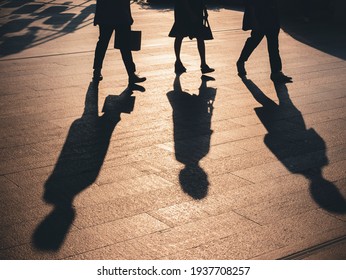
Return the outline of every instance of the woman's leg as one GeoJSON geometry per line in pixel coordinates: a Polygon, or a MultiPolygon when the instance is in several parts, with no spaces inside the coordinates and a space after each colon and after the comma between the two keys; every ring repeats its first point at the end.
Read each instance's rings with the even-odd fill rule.
{"type": "Polygon", "coordinates": [[[203,39],[201,39],[197,38],[197,44],[200,57],[201,63],[201,70],[203,74],[210,73],[214,71],[214,69],[209,67],[206,62],[205,44],[203,39]]]}
{"type": "Polygon", "coordinates": [[[200,57],[201,61],[201,67],[206,65],[206,59],[205,48],[205,44],[203,39],[198,39],[197,37],[197,44],[200,57]]]}
{"type": "Polygon", "coordinates": [[[183,41],[183,37],[177,37],[175,38],[174,47],[176,59],[176,63],[181,63],[181,59],[180,57],[182,42],[183,41]]]}
{"type": "Polygon", "coordinates": [[[175,72],[176,74],[180,74],[186,72],[186,68],[183,65],[180,57],[181,49],[183,38],[184,37],[176,37],[175,40],[174,45],[174,49],[176,58],[175,65],[175,72]]]}

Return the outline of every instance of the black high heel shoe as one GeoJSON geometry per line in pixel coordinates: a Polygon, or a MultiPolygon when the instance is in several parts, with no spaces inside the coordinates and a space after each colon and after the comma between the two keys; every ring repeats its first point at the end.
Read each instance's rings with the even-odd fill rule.
{"type": "Polygon", "coordinates": [[[175,73],[177,74],[181,74],[186,72],[186,68],[184,66],[181,62],[175,62],[174,69],[175,67],[175,73]]]}
{"type": "Polygon", "coordinates": [[[215,71],[215,69],[211,68],[206,64],[201,66],[201,70],[202,74],[205,74],[210,73],[215,71]]]}

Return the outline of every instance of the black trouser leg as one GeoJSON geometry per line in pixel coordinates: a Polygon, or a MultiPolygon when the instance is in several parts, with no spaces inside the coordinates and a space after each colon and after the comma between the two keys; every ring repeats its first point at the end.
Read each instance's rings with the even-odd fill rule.
{"type": "Polygon", "coordinates": [[[279,42],[278,38],[279,34],[279,30],[266,35],[267,40],[269,57],[270,61],[271,72],[273,73],[277,73],[281,71],[282,69],[282,63],[281,58],[279,52],[279,42]]]}
{"type": "Polygon", "coordinates": [[[247,61],[250,56],[252,53],[262,40],[264,36],[265,35],[261,32],[253,30],[251,33],[251,35],[246,41],[240,56],[239,59],[239,61],[247,61]]]}
{"type": "Polygon", "coordinates": [[[136,71],[136,67],[133,58],[131,50],[131,41],[130,43],[131,37],[131,27],[129,26],[123,26],[121,27],[117,27],[116,30],[116,36],[118,36],[118,39],[120,43],[120,50],[122,57],[127,73],[129,77],[133,75],[136,71]]]}
{"type": "Polygon", "coordinates": [[[109,42],[113,32],[114,28],[106,26],[99,26],[99,38],[96,47],[95,51],[93,69],[97,69],[98,70],[102,69],[103,62],[109,42]]]}

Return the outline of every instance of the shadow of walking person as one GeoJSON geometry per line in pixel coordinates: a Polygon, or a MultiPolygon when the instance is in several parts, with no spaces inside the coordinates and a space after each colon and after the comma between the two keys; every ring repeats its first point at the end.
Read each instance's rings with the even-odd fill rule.
{"type": "Polygon", "coordinates": [[[207,87],[207,80],[213,79],[206,76],[202,76],[202,80],[198,95],[192,95],[182,90],[179,74],[177,75],[173,83],[174,90],[166,93],[173,110],[174,138],[175,155],[177,160],[185,165],[179,175],[179,180],[183,191],[195,199],[202,199],[207,195],[209,183],[207,174],[199,165],[200,160],[208,154],[210,147],[211,133],[212,135],[211,125],[211,121],[213,110],[213,104],[216,93],[216,88],[207,87]]]}
{"type": "Polygon", "coordinates": [[[75,218],[75,210],[73,206],[73,201],[76,196],[95,182],[103,164],[114,128],[120,120],[121,109],[127,100],[135,100],[130,98],[132,91],[128,90],[124,91],[117,100],[119,106],[104,106],[105,113],[101,116],[98,115],[98,89],[96,84],[90,83],[86,95],[84,111],[82,117],[74,121],[70,128],[65,142],[53,171],[45,183],[43,197],[44,201],[54,206],[52,211],[37,227],[32,237],[34,246],[41,250],[52,251],[56,251],[60,249],[75,218]]]}
{"type": "Polygon", "coordinates": [[[327,166],[329,162],[326,153],[326,144],[319,134],[312,128],[307,128],[301,112],[295,106],[290,99],[287,87],[283,84],[274,84],[279,101],[279,105],[269,98],[250,80],[243,78],[242,80],[253,96],[263,106],[255,109],[257,115],[268,132],[265,136],[264,142],[271,151],[290,172],[294,174],[301,174],[310,181],[310,193],[315,202],[322,208],[330,212],[339,213],[346,213],[346,201],[336,186],[331,182],[323,178],[322,171],[323,167],[327,166]]]}

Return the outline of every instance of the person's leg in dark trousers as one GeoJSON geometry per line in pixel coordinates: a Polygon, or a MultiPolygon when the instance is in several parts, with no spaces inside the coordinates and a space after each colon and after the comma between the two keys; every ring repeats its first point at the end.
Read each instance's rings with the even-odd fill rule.
{"type": "Polygon", "coordinates": [[[279,34],[279,30],[277,31],[266,34],[267,44],[270,62],[271,72],[272,74],[275,73],[281,72],[282,68],[282,64],[280,55],[279,50],[279,40],[278,38],[279,34]]]}
{"type": "Polygon", "coordinates": [[[120,27],[116,27],[116,35],[114,36],[118,36],[118,39],[120,43],[120,50],[125,67],[128,75],[129,81],[129,85],[136,83],[142,82],[146,80],[146,78],[142,77],[143,78],[138,77],[135,73],[136,71],[136,67],[134,62],[133,59],[131,48],[131,26],[118,26],[120,27]]]}
{"type": "Polygon", "coordinates": [[[271,76],[270,76],[272,81],[278,83],[287,83],[292,82],[292,78],[287,76],[282,73],[282,63],[279,51],[279,35],[280,29],[277,30],[273,31],[272,31],[266,34],[267,42],[271,71],[271,76]]]}
{"type": "Polygon", "coordinates": [[[127,73],[129,77],[133,75],[135,73],[136,69],[133,59],[131,49],[130,43],[131,37],[131,30],[130,26],[122,26],[120,27],[116,27],[116,36],[120,43],[120,50],[122,57],[127,73]]]}
{"type": "Polygon", "coordinates": [[[101,70],[102,68],[103,62],[110,39],[114,30],[112,27],[99,25],[99,38],[96,47],[95,51],[93,68],[94,70],[93,79],[94,81],[98,81],[102,80],[101,70]]]}
{"type": "Polygon", "coordinates": [[[251,35],[246,41],[239,58],[237,62],[237,65],[238,75],[243,76],[247,75],[245,68],[245,63],[262,40],[264,36],[265,35],[261,32],[256,30],[251,31],[251,35]]]}

